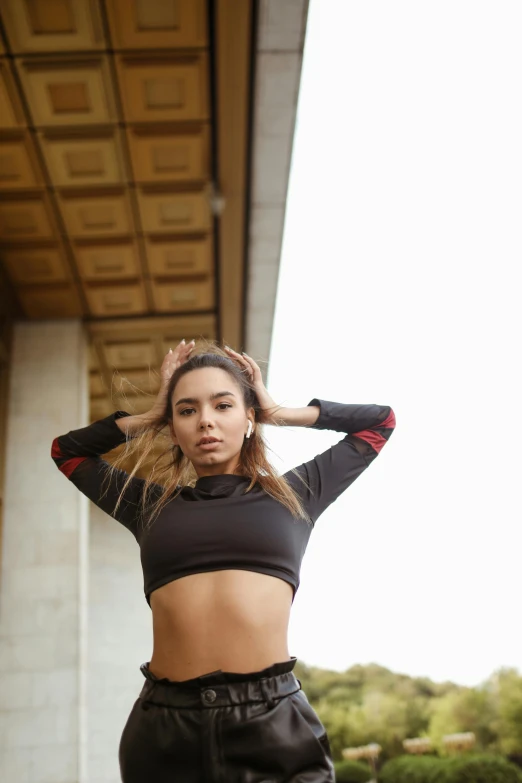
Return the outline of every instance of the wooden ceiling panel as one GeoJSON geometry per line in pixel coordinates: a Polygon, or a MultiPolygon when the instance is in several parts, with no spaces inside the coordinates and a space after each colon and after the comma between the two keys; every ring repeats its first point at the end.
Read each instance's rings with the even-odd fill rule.
{"type": "Polygon", "coordinates": [[[111,185],[123,183],[128,180],[122,158],[117,131],[108,134],[87,136],[82,138],[50,134],[40,134],[40,142],[51,177],[56,186],[67,187],[111,185]]]}
{"type": "Polygon", "coordinates": [[[146,394],[156,394],[159,390],[159,372],[152,369],[126,370],[121,373],[114,373],[112,377],[112,389],[114,393],[119,394],[139,395],[144,392],[146,394]]]}
{"type": "Polygon", "coordinates": [[[188,321],[186,317],[179,319],[179,324],[173,325],[164,329],[165,336],[162,342],[162,356],[164,356],[172,347],[172,349],[184,338],[188,341],[193,338],[204,338],[210,340],[216,339],[216,325],[213,316],[193,317],[193,321],[188,321]]]}
{"type": "Polygon", "coordinates": [[[110,75],[106,58],[98,57],[83,60],[35,58],[17,61],[17,65],[24,87],[35,126],[40,127],[73,126],[111,123],[117,121],[110,75]]]}
{"type": "MultiPolygon", "coordinates": [[[[98,346],[114,341],[134,341],[156,339],[161,340],[177,340],[176,344],[184,337],[188,339],[199,336],[206,337],[210,335],[215,336],[217,327],[216,320],[214,313],[187,315],[173,317],[155,316],[139,319],[124,318],[117,320],[105,321],[89,321],[86,325],[87,331],[94,343],[98,346]]],[[[174,345],[170,345],[162,355],[174,345]]]]}
{"type": "Polygon", "coordinates": [[[141,183],[174,182],[208,180],[210,175],[210,152],[208,127],[203,125],[189,133],[171,129],[152,132],[137,128],[127,130],[135,181],[141,183]]]}
{"type": "Polygon", "coordinates": [[[89,389],[90,397],[102,397],[106,395],[107,390],[104,383],[103,377],[99,371],[94,371],[89,373],[89,389]]]}
{"type": "Polygon", "coordinates": [[[21,138],[0,137],[0,190],[27,189],[42,188],[44,184],[43,177],[36,159],[33,146],[29,134],[25,133],[21,138]]]}
{"type": "Polygon", "coordinates": [[[206,191],[194,192],[157,193],[144,191],[139,191],[138,195],[142,224],[145,231],[152,233],[181,233],[208,232],[211,228],[211,217],[209,201],[206,191]]]}
{"type": "Polygon", "coordinates": [[[88,346],[88,363],[89,371],[91,372],[99,369],[99,360],[95,346],[91,342],[88,346]]]}
{"type": "Polygon", "coordinates": [[[147,311],[145,294],[142,283],[127,284],[123,283],[115,286],[99,286],[89,285],[85,290],[91,313],[96,316],[123,316],[143,314],[147,311]]]}
{"type": "Polygon", "coordinates": [[[124,192],[110,195],[102,193],[95,196],[85,192],[85,195],[72,195],[62,192],[60,196],[60,205],[63,217],[70,235],[74,238],[94,238],[112,236],[120,236],[134,233],[134,225],[128,195],[124,192]]]}
{"type": "Polygon", "coordinates": [[[21,197],[16,198],[8,197],[4,194],[0,202],[0,242],[23,241],[29,239],[39,240],[52,238],[55,234],[55,226],[53,217],[45,193],[39,196],[21,197]]]}
{"type": "Polygon", "coordinates": [[[20,98],[18,94],[8,62],[0,60],[0,128],[7,129],[23,127],[25,123],[20,98]]]}
{"type": "Polygon", "coordinates": [[[168,59],[156,57],[140,58],[121,56],[118,60],[118,74],[126,121],[130,123],[205,120],[209,117],[208,61],[205,53],[200,53],[181,57],[168,59]]]}
{"type": "Polygon", "coordinates": [[[191,48],[200,48],[208,46],[206,7],[206,0],[106,0],[112,37],[116,47],[124,49],[191,48]]]}
{"type": "Polygon", "coordinates": [[[201,239],[189,240],[170,239],[165,241],[150,238],[146,238],[146,255],[150,274],[155,277],[209,275],[213,273],[213,251],[211,234],[201,239]]]}
{"type": "Polygon", "coordinates": [[[83,315],[82,307],[77,294],[75,287],[71,285],[60,285],[62,286],[30,287],[23,287],[18,290],[19,299],[28,318],[35,319],[46,319],[77,318],[83,315]]]}
{"type": "Polygon", "coordinates": [[[99,418],[119,407],[129,408],[111,381],[114,368],[130,376],[145,393],[130,396],[141,411],[150,408],[149,366],[158,369],[166,352],[183,337],[216,339],[225,325],[230,344],[239,345],[243,302],[240,295],[244,254],[243,227],[248,188],[244,174],[247,163],[249,54],[252,45],[251,0],[84,0],[1,0],[0,9],[4,54],[0,43],[0,271],[6,291],[11,284],[20,301],[19,315],[34,319],[83,317],[93,340],[89,351],[93,418],[99,418]],[[209,197],[216,191],[227,200],[218,235],[209,197]],[[217,247],[219,241],[221,287],[229,293],[217,308],[217,247]],[[213,25],[206,17],[212,7],[213,25]]]}
{"type": "Polygon", "coordinates": [[[5,250],[2,254],[2,259],[12,282],[16,285],[34,285],[42,283],[59,283],[64,282],[70,278],[70,273],[61,248],[54,246],[35,248],[22,248],[5,250]]]}
{"type": "Polygon", "coordinates": [[[120,369],[130,369],[149,366],[156,367],[158,362],[158,358],[156,347],[153,340],[148,339],[143,340],[114,342],[109,341],[105,344],[104,349],[105,360],[108,366],[120,369]]]}
{"type": "Polygon", "coordinates": [[[194,310],[206,310],[211,308],[213,304],[214,294],[213,281],[211,277],[203,280],[182,280],[165,282],[156,280],[152,281],[152,286],[154,302],[158,312],[180,312],[194,310]]]}
{"type": "Polygon", "coordinates": [[[91,398],[90,403],[90,420],[95,421],[107,417],[116,410],[116,408],[108,397],[104,397],[102,398],[91,398]]]}
{"type": "Polygon", "coordinates": [[[115,402],[123,407],[125,410],[134,415],[146,413],[151,410],[154,400],[154,394],[145,395],[137,394],[124,399],[120,397],[115,397],[115,402]]]}
{"type": "Polygon", "coordinates": [[[123,280],[131,278],[138,278],[141,273],[137,244],[132,241],[113,243],[106,242],[84,244],[76,242],[74,248],[74,255],[80,276],[87,281],[123,280]]]}
{"type": "Polygon", "coordinates": [[[74,51],[98,49],[104,45],[97,3],[93,0],[2,0],[2,11],[12,50],[17,53],[30,52],[41,52],[74,51]]]}

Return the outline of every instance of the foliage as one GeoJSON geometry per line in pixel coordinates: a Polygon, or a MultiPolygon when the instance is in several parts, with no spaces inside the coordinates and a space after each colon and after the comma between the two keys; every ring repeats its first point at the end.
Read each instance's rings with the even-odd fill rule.
{"type": "Polygon", "coordinates": [[[383,767],[379,774],[379,783],[443,783],[438,776],[441,770],[442,763],[439,759],[432,756],[419,757],[403,755],[387,762],[383,767]]]}
{"type": "Polygon", "coordinates": [[[478,747],[488,749],[495,743],[495,734],[492,727],[495,717],[494,705],[487,691],[469,688],[460,688],[432,701],[430,705],[431,716],[428,731],[429,735],[439,752],[444,753],[444,747],[442,741],[443,735],[471,731],[475,732],[478,747]]]}
{"type": "Polygon", "coordinates": [[[368,783],[372,776],[370,768],[367,764],[360,763],[355,761],[346,760],[335,763],[335,767],[336,783],[368,783]]]}
{"type": "Polygon", "coordinates": [[[383,767],[379,775],[379,783],[522,783],[522,774],[518,768],[502,757],[489,754],[467,754],[462,756],[447,758],[402,756],[388,761],[383,767]]]}
{"type": "Polygon", "coordinates": [[[342,760],[342,749],[375,742],[382,746],[380,764],[403,754],[403,740],[409,737],[430,736],[439,754],[444,752],[442,737],[446,734],[470,731],[476,733],[476,751],[509,755],[522,754],[522,676],[516,669],[501,669],[481,685],[474,688],[463,687],[450,682],[436,683],[425,677],[417,678],[395,673],[377,664],[355,665],[343,673],[306,666],[298,660],[294,672],[301,682],[303,689],[327,730],[334,760],[342,760]]]}
{"type": "Polygon", "coordinates": [[[445,760],[446,768],[446,779],[441,778],[441,783],[522,783],[522,774],[519,769],[501,756],[485,755],[464,756],[445,760]]]}
{"type": "Polygon", "coordinates": [[[515,669],[502,669],[490,679],[490,691],[497,708],[495,717],[493,721],[493,728],[499,738],[499,749],[506,754],[522,754],[522,678],[515,669]]]}

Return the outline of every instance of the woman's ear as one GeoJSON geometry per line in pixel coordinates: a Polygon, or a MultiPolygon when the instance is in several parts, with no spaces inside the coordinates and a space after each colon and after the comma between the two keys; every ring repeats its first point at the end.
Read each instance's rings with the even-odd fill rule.
{"type": "Polygon", "coordinates": [[[168,424],[171,437],[174,446],[175,445],[179,445],[179,443],[176,436],[172,421],[170,420],[169,420],[168,424]]]}

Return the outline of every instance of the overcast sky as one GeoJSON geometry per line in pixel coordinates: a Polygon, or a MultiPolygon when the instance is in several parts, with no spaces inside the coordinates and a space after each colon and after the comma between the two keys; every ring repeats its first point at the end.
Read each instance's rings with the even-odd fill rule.
{"type": "MultiPolygon", "coordinates": [[[[343,402],[392,405],[397,419],[396,431],[375,461],[318,520],[305,555],[290,628],[290,653],[307,664],[343,670],[356,663],[376,662],[399,672],[476,685],[501,666],[522,667],[521,598],[522,525],[520,444],[522,389],[516,366],[521,357],[520,286],[514,282],[522,259],[522,6],[519,1],[439,0],[432,2],[413,0],[311,0],[294,146],[268,385],[277,402],[299,408],[315,397],[343,402]]],[[[313,457],[343,437],[339,433],[267,427],[275,465],[285,470],[313,457]]]]}

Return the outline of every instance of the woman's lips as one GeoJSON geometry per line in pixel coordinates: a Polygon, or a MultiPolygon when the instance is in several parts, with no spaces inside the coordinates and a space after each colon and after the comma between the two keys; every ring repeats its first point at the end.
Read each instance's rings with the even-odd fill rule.
{"type": "Polygon", "coordinates": [[[220,442],[221,441],[213,441],[211,442],[199,444],[199,446],[198,447],[204,450],[212,450],[218,446],[219,446],[220,442]]]}

